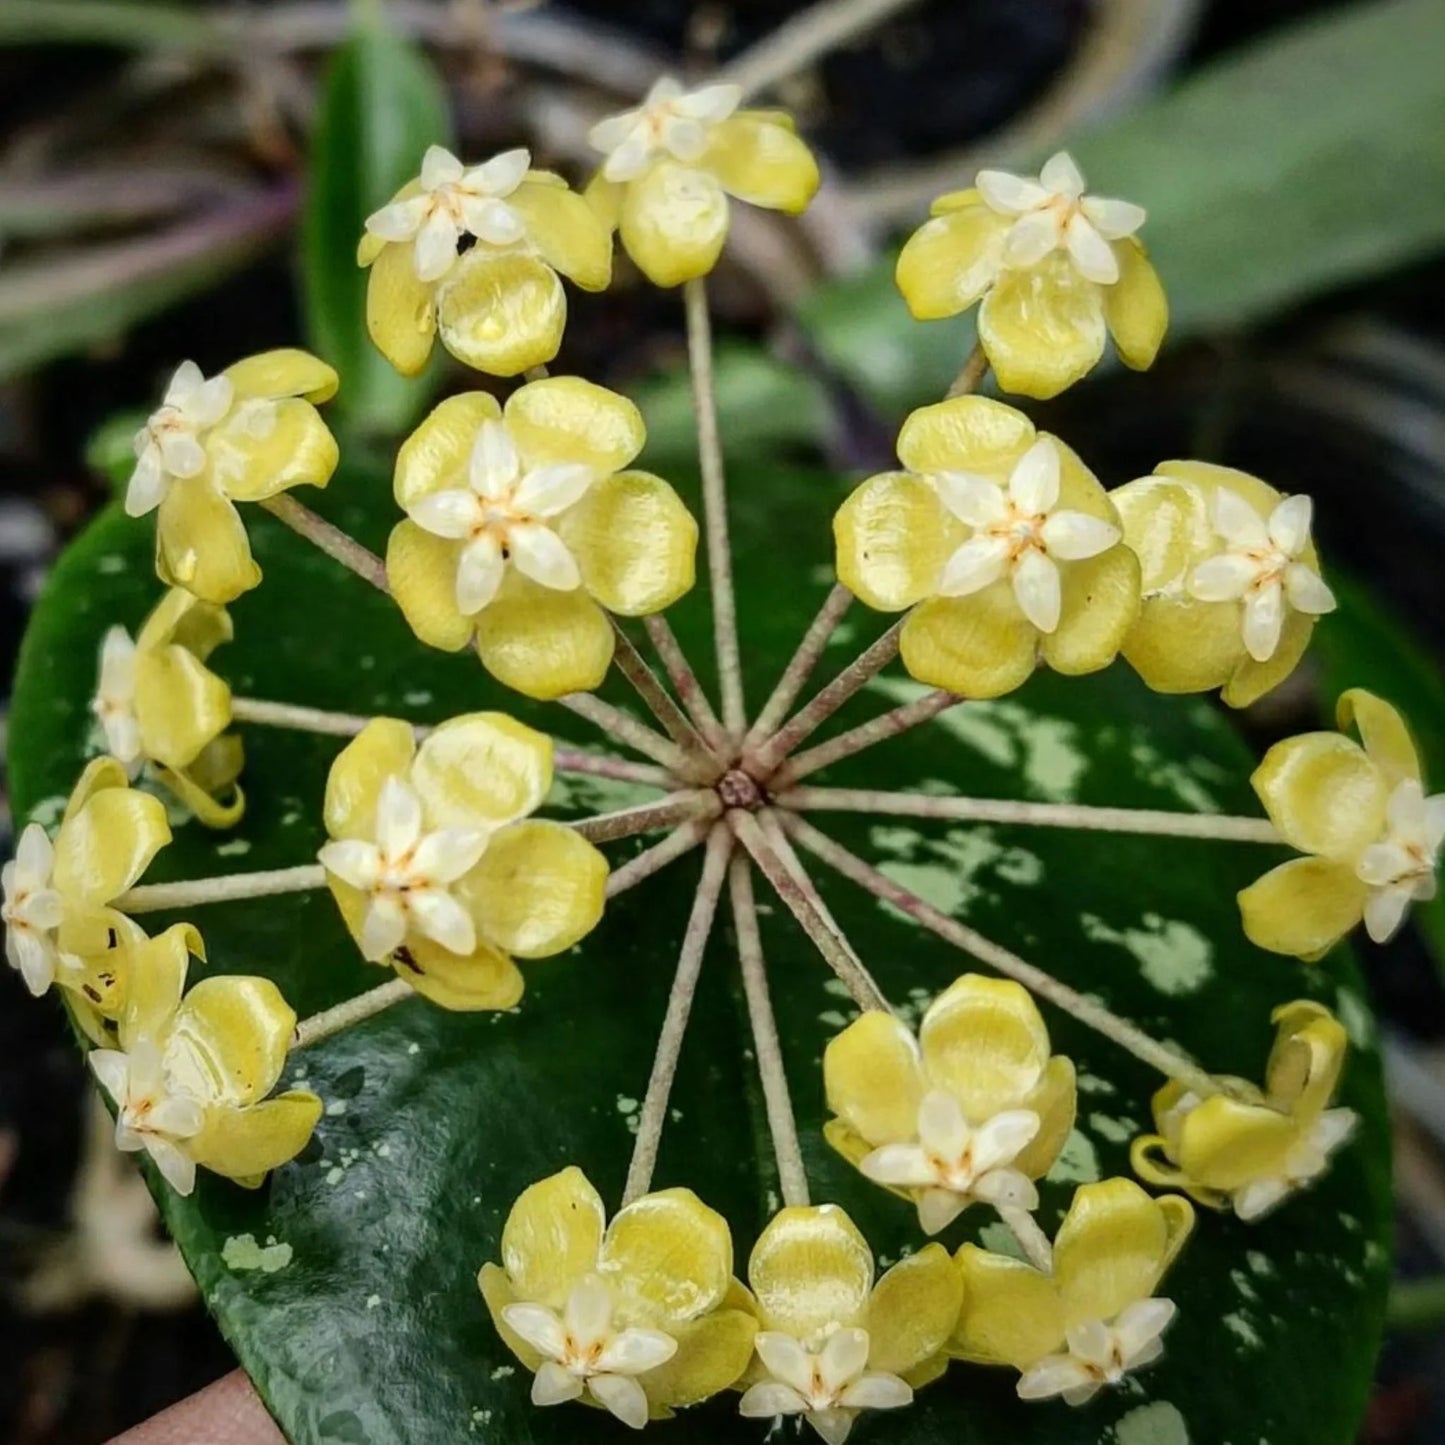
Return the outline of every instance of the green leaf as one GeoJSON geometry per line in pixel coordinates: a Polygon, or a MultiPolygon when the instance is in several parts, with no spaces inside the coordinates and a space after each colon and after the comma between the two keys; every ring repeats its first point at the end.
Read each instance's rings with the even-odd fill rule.
{"type": "Polygon", "coordinates": [[[366,219],[417,173],[428,144],[450,144],[451,129],[445,90],[429,61],[419,51],[375,21],[366,21],[335,55],[326,74],[310,157],[309,180],[301,234],[305,315],[310,348],[334,366],[342,378],[337,403],[361,430],[373,435],[400,435],[425,408],[435,386],[434,371],[413,379],[401,378],[370,342],[365,325],[366,272],[353,261],[366,219]]]}
{"type": "MultiPolygon", "coordinates": [[[[163,1211],[228,1339],[296,1445],[338,1441],[448,1445],[471,1439],[563,1445],[630,1438],[595,1411],[531,1408],[526,1375],[496,1337],[473,1283],[518,1192],[537,1178],[575,1161],[616,1204],[698,865],[695,855],[617,901],[596,933],[565,958],[527,965],[528,995],[515,1013],[452,1016],[415,999],[296,1058],[289,1071],[328,1103],[312,1149],[253,1194],[207,1175],[188,1201],[157,1188],[163,1211]]],[[[1269,1009],[1303,995],[1337,1008],[1356,1042],[1342,1097],[1363,1116],[1360,1134],[1320,1185],[1257,1226],[1205,1216],[1168,1286],[1182,1308],[1161,1364],[1085,1409],[1020,1405],[1005,1372],[956,1366],[909,1410],[866,1422],[867,1440],[904,1445],[1133,1445],[1270,1441],[1272,1445],[1347,1445],[1363,1413],[1388,1282],[1390,1206],[1387,1124],[1378,1056],[1358,970],[1342,950],[1316,968],[1254,951],[1241,935],[1233,894],[1279,856],[1274,848],[852,818],[825,827],[936,903],[1222,1071],[1259,1077],[1270,1040],[1269,1009]]],[[[835,770],[835,781],[992,796],[1247,812],[1249,758],[1228,725],[1202,700],[1155,697],[1121,667],[1089,680],[1039,676],[1014,699],[972,706],[835,770]]],[[[243,695],[431,720],[497,706],[585,744],[582,722],[500,693],[470,658],[421,649],[386,600],[254,510],[247,518],[266,583],[233,607],[238,636],[213,659],[243,695]]],[[[10,777],[18,816],[54,817],[88,750],[94,649],[109,623],[136,624],[155,599],[150,528],[110,510],[60,560],[26,640],[11,717],[10,777]]],[[[691,1186],[732,1221],[741,1262],[777,1198],[734,962],[724,935],[709,951],[655,1180],[691,1186]]],[[[777,469],[735,468],[733,524],[750,698],[765,696],[826,588],[832,481],[777,469]]],[[[850,1006],[779,906],[761,920],[814,1198],[843,1203],[886,1261],[920,1242],[909,1208],[864,1181],[823,1146],[819,1055],[850,1006]]],[[[304,863],[323,840],[319,806],[336,739],[248,727],[248,817],[231,837],[185,826],[151,872],[156,881],[304,863]]],[[[211,952],[207,972],[259,972],[275,978],[303,1016],[374,985],[324,892],[194,910],[211,952]]],[[[1082,1081],[1079,1129],[1044,1192],[1043,1224],[1054,1228],[1075,1182],[1127,1169],[1127,1139],[1146,1125],[1155,1075],[1068,1018],[1049,1014],[1056,1047],[1077,1059],[1082,1081]]],[[[946,946],[820,871],[829,907],[909,1017],[969,965],[946,946]]],[[[376,546],[393,519],[385,473],[346,468],[321,500],[333,520],[376,546]]],[[[661,1439],[760,1442],[765,1428],[739,1420],[725,1398],[659,1431],[661,1439]]],[[[627,788],[569,780],[553,798],[557,816],[629,802],[627,788]]],[[[892,673],[837,719],[844,727],[916,691],[892,673]]],[[[706,599],[695,593],[673,619],[691,656],[707,655],[706,599]]],[[[826,653],[825,670],[835,671],[880,625],[859,610],[826,653]]],[[[986,1226],[975,1211],[945,1237],[951,1245],[986,1226]]]]}
{"type": "MultiPolygon", "coordinates": [[[[1445,677],[1428,646],[1413,627],[1358,578],[1332,570],[1329,579],[1341,606],[1319,629],[1316,647],[1321,667],[1324,696],[1332,700],[1351,687],[1363,687],[1395,705],[1405,717],[1419,749],[1427,782],[1437,789],[1445,784],[1445,677]]],[[[1445,974],[1445,898],[1437,897],[1413,910],[1412,919],[1421,927],[1438,966],[1445,974]]]]}
{"type": "MultiPolygon", "coordinates": [[[[1143,234],[1171,299],[1171,340],[1255,324],[1311,296],[1375,276],[1437,251],[1445,241],[1445,74],[1445,9],[1435,0],[1382,0],[1331,10],[1207,66],[1170,92],[1070,146],[1097,192],[1130,198],[1149,209],[1143,234]]],[[[972,317],[920,326],[911,321],[893,282],[893,258],[862,275],[819,290],[804,304],[802,320],[815,346],[877,403],[893,413],[935,398],[956,372],[973,340],[972,317]]]]}
{"type": "Polygon", "coordinates": [[[226,36],[207,18],[187,5],[168,3],[148,3],[144,0],[5,0],[0,6],[0,45],[59,44],[107,44],[127,48],[213,52],[225,50],[226,36]]]}

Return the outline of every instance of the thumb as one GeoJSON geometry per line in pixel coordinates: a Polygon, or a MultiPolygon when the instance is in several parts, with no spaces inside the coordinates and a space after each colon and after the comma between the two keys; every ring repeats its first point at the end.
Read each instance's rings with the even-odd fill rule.
{"type": "Polygon", "coordinates": [[[243,1372],[236,1371],[112,1441],[110,1445],[286,1445],[285,1440],[243,1372]]]}

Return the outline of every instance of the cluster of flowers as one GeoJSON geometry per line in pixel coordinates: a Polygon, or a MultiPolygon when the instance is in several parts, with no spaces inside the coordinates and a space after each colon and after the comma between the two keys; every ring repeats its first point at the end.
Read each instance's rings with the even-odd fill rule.
{"type": "MultiPolygon", "coordinates": [[[[331,479],[339,450],[317,409],[338,387],[334,371],[301,351],[252,357],[211,378],[183,364],[137,441],[127,512],[158,511],[156,569],[169,590],[133,640],[120,626],[106,634],[94,710],[108,751],[84,772],[54,839],[31,823],[3,880],[7,956],[37,996],[56,984],[94,1045],[92,1068],[116,1105],[119,1146],[146,1149],[175,1190],[190,1192],[198,1165],[250,1186],[305,1147],[321,1104],[301,1089],[272,1096],[295,1036],[295,1015],[269,981],[216,975],[183,992],[189,959],[205,949],[189,923],[150,938],[124,911],[125,897],[171,836],[162,802],[134,785],[144,769],[208,827],[233,826],[244,809],[230,688],[206,663],[233,630],[225,607],[261,581],[237,507],[331,479]]],[[[1118,1178],[1081,1187],[1056,1237],[1027,1261],[965,1245],[954,1256],[930,1243],[876,1280],[870,1248],[839,1207],[785,1208],[766,1228],[739,1283],[727,1224],[685,1189],[635,1199],[607,1225],[597,1192],[572,1168],[524,1192],[479,1283],[504,1339],[534,1375],[537,1404],[587,1398],[634,1427],[732,1387],[746,1416],[803,1415],[828,1442],[842,1441],[860,1410],[902,1407],[953,1358],[1013,1367],[1021,1396],[1080,1402],[1158,1355],[1175,1307],[1155,1291],[1193,1224],[1190,1202],[1118,1178]]],[[[863,481],[835,516],[837,575],[867,606],[906,615],[899,647],[913,678],[970,699],[1013,691],[1040,665],[1083,675],[1123,657],[1159,692],[1211,691],[1242,707],[1279,683],[1300,661],[1316,619],[1335,605],[1310,540],[1311,503],[1223,467],[1180,460],[1108,493],[1067,446],[1003,403],[968,395],[914,411],[897,441],[901,468],[863,481]]],[[[407,623],[427,646],[475,650],[493,677],[533,699],[593,690],[611,665],[614,616],[657,614],[693,586],[698,526],[667,481],[633,467],[646,436],[628,399],[577,377],[543,377],[518,386],[503,406],[479,390],[445,399],[399,450],[386,581],[407,623]]],[[[566,322],[562,275],[587,291],[610,284],[613,231],[639,270],[663,287],[702,278],[719,260],[733,199],[800,212],[819,184],[815,160],[782,113],[740,110],[737,87],[660,84],[641,107],[593,129],[605,163],[583,195],[515,150],[471,168],[437,147],[361,239],[371,337],[400,372],[420,371],[437,337],[458,359],[495,376],[518,376],[555,358],[566,322]]],[[[516,963],[568,950],[601,918],[608,865],[576,831],[531,817],[551,786],[550,741],[501,714],[469,714],[427,732],[377,718],[335,760],[325,792],[324,874],[358,950],[446,1009],[511,1008],[524,988],[516,963]]],[[[1029,1215],[1075,1117],[1075,1075],[1019,986],[966,975],[934,1001],[916,1038],[890,1014],[867,1011],[828,1045],[829,1142],[868,1179],[908,1199],[931,1236],[976,1202],[1029,1215]]],[[[1078,168],[1060,154],[1033,180],[985,170],[974,189],[943,197],[899,257],[898,284],[916,317],[950,317],[979,302],[979,341],[1004,390],[1047,398],[1092,369],[1110,333],[1126,365],[1151,365],[1168,324],[1165,296],[1139,239],[1140,208],[1086,195],[1078,168]]],[[[1434,888],[1445,798],[1427,798],[1409,733],[1388,703],[1358,691],[1340,701],[1340,730],[1280,742],[1256,771],[1255,788],[1283,839],[1302,853],[1240,894],[1245,933],[1264,948],[1315,959],[1360,921],[1381,940],[1434,888]]],[[[1154,1098],[1156,1133],[1134,1144],[1141,1178],[1253,1220],[1320,1174],[1355,1122],[1331,1102],[1346,1050],[1344,1031],[1318,1004],[1283,1005],[1264,1089],[1233,1079],[1207,1098],[1171,1085],[1154,1098]]]]}

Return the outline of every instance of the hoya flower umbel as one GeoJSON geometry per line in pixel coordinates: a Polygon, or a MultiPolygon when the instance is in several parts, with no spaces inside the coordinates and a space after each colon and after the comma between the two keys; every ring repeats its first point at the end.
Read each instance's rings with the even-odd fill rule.
{"type": "Polygon", "coordinates": [[[136,945],[125,1007],[120,1017],[118,1048],[98,1048],[88,1055],[92,1071],[116,1106],[116,1145],[124,1152],[146,1151],[170,1186],[181,1195],[193,1193],[198,1165],[252,1189],[259,1186],[267,1173],[294,1158],[308,1142],[322,1110],[317,1095],[296,1089],[268,1098],[283,1070],[297,1019],[272,982],[256,977],[214,976],[200,982],[182,998],[189,955],[205,956],[196,930],[182,923],[156,938],[136,945]]]}
{"type": "Polygon", "coordinates": [[[599,851],[569,827],[530,818],[552,784],[551,740],[500,714],[475,714],[452,719],[432,731],[418,748],[411,726],[393,719],[374,719],[338,756],[327,779],[324,820],[332,839],[318,855],[345,921],[365,959],[390,966],[417,991],[445,1008],[462,1010],[507,1009],[520,999],[524,984],[513,958],[544,959],[573,947],[601,918],[607,867],[599,851]]]}
{"type": "Polygon", "coordinates": [[[1359,688],[1341,695],[1337,710],[1340,733],[1318,732],[1284,740],[1269,749],[1251,782],[1284,841],[1305,855],[1274,868],[1238,895],[1245,932],[1261,947],[1314,961],[1362,921],[1374,942],[1387,942],[1400,928],[1412,903],[1435,897],[1439,856],[1445,836],[1445,795],[1426,797],[1418,753],[1402,718],[1390,704],[1359,688]],[[1352,725],[1358,729],[1361,743],[1343,734],[1352,725]]]}
{"type": "Polygon", "coordinates": [[[1231,1209],[1242,1221],[1258,1220],[1324,1175],[1334,1154],[1352,1137],[1359,1118],[1352,1109],[1331,1107],[1348,1051],[1348,1034],[1327,1008],[1313,1001],[1297,1001],[1277,1008],[1271,1017],[1278,1030],[1267,1066],[1264,1092],[1243,1080],[1230,1080],[1231,1092],[1203,1099],[1177,1082],[1166,1085],[1153,1098],[1153,1113],[1158,1133],[1134,1140],[1132,1159],[1136,1172],[1151,1184],[1182,1189],[1208,1208],[1231,1209]]]}
{"type": "Polygon", "coordinates": [[[1034,1182],[1050,1170],[1072,1128],[1076,1103],[1075,1073],[1068,1058],[1051,1056],[1047,1031],[1029,994],[1017,983],[965,974],[936,999],[924,1016],[917,1039],[894,1015],[867,1011],[830,1042],[823,1058],[827,1100],[835,1115],[824,1128],[829,1142],[865,1176],[913,1200],[924,1232],[936,1235],[974,1202],[1033,1209],[1039,1204],[1034,1182]]]}
{"type": "Polygon", "coordinates": [[[643,273],[658,286],[673,286],[705,275],[715,267],[729,228],[729,196],[761,208],[797,214],[805,210],[820,184],[816,161],[783,112],[738,110],[743,91],[731,83],[713,83],[688,93],[672,78],[659,79],[641,106],[597,123],[590,132],[591,145],[606,157],[586,194],[607,225],[618,228],[624,248],[643,273]]]}
{"type": "Polygon", "coordinates": [[[125,768],[113,758],[100,758],[87,765],[70,797],[53,844],[39,823],[31,823],[22,831],[15,858],[3,869],[3,906],[7,957],[37,997],[58,983],[64,990],[78,1021],[92,1038],[99,1039],[124,998],[125,951],[116,945],[139,931],[111,905],[137,881],[171,836],[162,801],[129,786],[125,768]]]}
{"type": "Polygon", "coordinates": [[[1036,431],[1023,413],[990,399],[966,396],[917,410],[905,421],[897,446],[905,470],[876,475],[857,488],[835,516],[836,565],[840,581],[869,606],[887,612],[909,611],[899,639],[903,661],[915,679],[966,697],[987,698],[1008,693],[1025,681],[1040,661],[1068,675],[1095,671],[1111,663],[1139,610],[1139,563],[1122,539],[1118,516],[1100,484],[1062,442],[1036,431]]]}
{"type": "Polygon", "coordinates": [[[325,486],[337,466],[338,447],[313,405],[336,394],[337,373],[308,353],[284,349],[252,356],[208,380],[193,362],[182,362],[169,384],[162,405],[136,437],[137,463],[124,497],[127,514],[138,517],[158,509],[156,565],[160,579],[215,604],[225,604],[257,585],[262,577],[234,502],[259,502],[299,485],[325,486]]]}
{"type": "Polygon", "coordinates": [[[464,363],[494,375],[511,376],[551,361],[558,351],[567,318],[561,275],[588,291],[605,291],[611,276],[612,237],[586,202],[553,173],[532,169],[529,151],[515,148],[469,168],[443,147],[432,145],[423,157],[420,175],[367,220],[357,262],[368,268],[367,327],[380,352],[404,375],[414,375],[426,363],[438,331],[446,349],[464,363]]]}
{"type": "Polygon", "coordinates": [[[897,283],[914,317],[925,321],[956,315],[983,299],[978,318],[978,336],[1003,389],[1041,398],[1051,397],[1083,377],[1102,357],[1106,333],[1112,335],[1121,360],[1137,370],[1153,364],[1167,327],[1167,304],[1160,282],[1136,234],[1145,220],[1145,210],[1131,202],[1085,195],[1084,179],[1074,161],[1062,151],[1049,160],[1036,180],[996,170],[980,170],[974,188],[940,197],[932,206],[932,218],[908,240],[897,263],[897,283]]]}
{"type": "Polygon", "coordinates": [[[427,644],[453,651],[474,641],[484,666],[503,683],[532,697],[547,698],[597,688],[611,663],[615,638],[606,611],[629,617],[653,614],[672,604],[692,587],[698,526],[675,492],[661,477],[629,468],[646,439],[641,416],[630,400],[579,378],[561,377],[534,381],[514,391],[503,409],[486,393],[467,393],[444,400],[402,447],[396,464],[395,496],[408,515],[392,532],[386,565],[391,588],[412,629],[427,644]]]}
{"type": "Polygon", "coordinates": [[[231,720],[231,694],[228,685],[204,664],[214,648],[233,637],[232,623],[225,609],[201,601],[182,588],[171,589],[144,622],[135,640],[120,624],[110,627],[102,642],[97,690],[91,704],[111,754],[135,777],[148,762],[158,780],[186,804],[203,824],[214,827],[231,826],[241,817],[245,802],[236,784],[244,754],[239,737],[223,735],[231,720]],[[218,799],[226,790],[233,794],[226,804],[218,799]]]}
{"type": "Polygon", "coordinates": [[[533,1377],[531,1399],[539,1407],[586,1399],[634,1429],[731,1387],[747,1367],[757,1326],[751,1313],[732,1302],[740,1292],[732,1278],[732,1242],[726,1221],[685,1188],[648,1194],[623,1208],[608,1223],[600,1196],[579,1169],[569,1168],[526,1189],[510,1210],[501,1239],[502,1264],[485,1263],[478,1276],[479,1288],[503,1341],[533,1377]]]}
{"type": "Polygon", "coordinates": [[[1070,1406],[1084,1405],[1103,1388],[1118,1385],[1163,1354],[1163,1335],[1177,1313],[1174,1302],[1155,1293],[1193,1227],[1194,1213],[1188,1201],[1175,1195],[1153,1199],[1131,1180],[1117,1178],[1079,1187],[1055,1239],[1049,1273],[1021,1260],[965,1243],[955,1257],[964,1300],[948,1350],[955,1356],[975,1363],[1008,1366],[1018,1371],[1017,1393],[1022,1400],[1061,1399],[1070,1406]]]}
{"type": "Polygon", "coordinates": [[[959,1283],[946,1251],[932,1244],[901,1261],[875,1282],[873,1253],[847,1213],[833,1205],[784,1208],[766,1226],[750,1257],[748,1272],[757,1312],[756,1360],[744,1379],[739,1411],[748,1418],[802,1417],[828,1445],[842,1445],[864,1411],[897,1409],[912,1403],[914,1389],[939,1377],[946,1364],[942,1351],[956,1320],[960,1301],[959,1283]]]}
{"type": "Polygon", "coordinates": [[[1125,540],[1141,559],[1144,602],[1137,623],[1123,645],[1124,656],[1152,689],[1170,694],[1222,688],[1224,702],[1237,707],[1247,706],[1283,681],[1303,657],[1317,618],[1335,607],[1310,536],[1312,506],[1307,496],[1285,496],[1257,478],[1234,469],[1193,461],[1162,462],[1153,473],[1109,493],[1123,522],[1125,540]]]}

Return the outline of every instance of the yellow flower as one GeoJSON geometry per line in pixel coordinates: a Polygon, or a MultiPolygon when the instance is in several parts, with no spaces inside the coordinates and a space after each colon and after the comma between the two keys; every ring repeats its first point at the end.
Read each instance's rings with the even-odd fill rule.
{"type": "Polygon", "coordinates": [[[125,495],[125,512],[136,518],[159,508],[156,565],[160,579],[215,604],[228,603],[261,581],[244,526],[233,503],[262,501],[301,484],[325,487],[338,463],[338,447],[312,404],[327,401],[338,388],[334,370],[303,351],[282,349],[252,356],[207,380],[193,361],[180,364],[159,407],[135,438],[137,462],[125,495]]]}
{"type": "Polygon", "coordinates": [[[757,1359],[747,1375],[739,1409],[745,1417],[802,1416],[829,1445],[843,1445],[861,1411],[899,1408],[911,1404],[914,1389],[937,1379],[947,1367],[943,1349],[956,1324],[961,1296],[958,1279],[945,1249],[931,1244],[901,1261],[874,1283],[874,1258],[866,1241],[846,1213],[834,1205],[783,1208],[764,1229],[747,1267],[760,1327],[755,1342],[757,1359]]]}
{"type": "Polygon", "coordinates": [[[231,722],[231,694],[228,685],[204,665],[213,648],[234,636],[231,621],[225,609],[201,601],[181,587],[170,590],[143,624],[136,640],[121,625],[110,627],[103,640],[97,690],[91,706],[105,736],[108,751],[135,777],[147,761],[154,766],[156,778],[180,799],[206,827],[228,827],[238,822],[244,810],[244,799],[236,782],[244,760],[239,737],[222,735],[231,722]],[[232,801],[223,805],[217,795],[230,788],[232,801]]]}
{"type": "Polygon", "coordinates": [[[526,1369],[534,1372],[531,1399],[541,1407],[580,1399],[599,1406],[633,1429],[718,1393],[737,1381],[749,1361],[756,1324],[748,1310],[736,1306],[732,1243],[726,1221],[685,1188],[648,1194],[619,1211],[608,1225],[600,1196],[579,1169],[570,1167],[525,1189],[510,1211],[501,1239],[502,1264],[483,1264],[477,1283],[500,1336],[526,1369]]]}
{"type": "Polygon", "coordinates": [[[1051,1055],[1046,1027],[1027,991],[1014,982],[964,974],[934,1001],[924,1016],[917,1039],[896,1017],[880,1011],[867,1011],[828,1044],[823,1060],[827,1103],[837,1116],[824,1126],[828,1142],[868,1178],[914,1200],[924,1233],[938,1234],[974,1201],[1036,1209],[1039,1200],[1033,1182],[1050,1170],[1072,1128],[1076,1104],[1075,1072],[1070,1059],[1051,1055]]]}
{"type": "Polygon", "coordinates": [[[955,1257],[963,1288],[963,1304],[949,1352],[974,1363],[1010,1366],[1020,1372],[1016,1393],[1025,1400],[1061,1397],[1071,1406],[1086,1403],[1102,1387],[1115,1385],[1162,1354],[1162,1335],[1176,1313],[1174,1302],[1154,1296],[1159,1283],[1191,1231],[1195,1215],[1188,1201],[1175,1195],[1154,1200],[1131,1180],[1117,1178],[1079,1187],[1054,1242],[1051,1274],[1023,1261],[964,1244],[955,1257]]]}
{"type": "Polygon", "coordinates": [[[1259,947],[1315,961],[1363,920],[1371,940],[1385,943],[1400,929],[1412,901],[1434,898],[1441,842],[1445,839],[1445,794],[1426,798],[1418,755],[1402,718],[1392,706],[1362,689],[1352,689],[1340,697],[1336,714],[1342,731],[1355,724],[1365,745],[1339,733],[1320,732],[1287,739],[1270,748],[1251,780],[1283,841],[1309,856],[1277,866],[1239,894],[1245,932],[1259,947]]]}
{"type": "Polygon", "coordinates": [[[1235,1096],[1219,1094],[1203,1100],[1176,1082],[1168,1084],[1153,1097],[1153,1112],[1158,1134],[1136,1138],[1130,1155],[1137,1174],[1155,1185],[1182,1188],[1209,1208],[1231,1208],[1241,1220],[1254,1221],[1275,1208],[1292,1193],[1313,1183],[1326,1172],[1332,1155],[1349,1140],[1359,1119],[1352,1109],[1329,1107],[1342,1071],[1348,1047],[1347,1032],[1324,1006],[1309,1001],[1298,1001],[1276,1008],[1271,1017],[1279,1030],[1267,1064],[1265,1093],[1243,1080],[1228,1080],[1235,1096]]]}
{"type": "Polygon", "coordinates": [[[835,516],[836,566],[840,581],[869,606],[888,613],[911,609],[901,633],[901,658],[914,679],[971,698],[994,698],[1021,686],[1040,661],[1070,676],[1095,671],[1111,663],[1139,610],[1139,563],[1121,541],[1117,514],[1101,486],[1072,451],[1056,438],[1038,432],[1020,411],[991,400],[970,395],[922,408],[910,414],[899,436],[898,454],[906,470],[876,475],[857,488],[835,516]]]}
{"type": "Polygon", "coordinates": [[[206,978],[182,998],[190,952],[204,958],[202,939],[192,926],[179,923],[158,937],[134,946],[128,993],[119,1026],[119,1048],[94,1049],[88,1057],[93,1073],[116,1106],[116,1145],[125,1152],[145,1150],[168,1183],[182,1196],[193,1192],[198,1165],[252,1189],[271,1171],[295,1157],[307,1143],[321,1114],[321,1100],[309,1091],[293,1090],[267,1099],[283,1071],[297,1019],[272,981],[255,977],[221,976],[206,978]]]}
{"type": "Polygon", "coordinates": [[[512,958],[541,959],[568,950],[597,925],[602,913],[608,865],[600,852],[573,830],[559,823],[528,819],[551,789],[551,740],[501,714],[481,713],[454,718],[432,731],[418,748],[410,725],[393,719],[375,719],[337,756],[328,777],[324,806],[329,842],[318,855],[347,926],[367,960],[389,965],[418,992],[449,1010],[510,1009],[522,997],[523,980],[512,958]]]}
{"type": "Polygon", "coordinates": [[[672,78],[660,78],[640,107],[598,122],[590,131],[590,143],[607,158],[587,189],[587,197],[609,228],[617,228],[628,255],[655,285],[670,287],[705,275],[715,267],[729,228],[729,196],[759,207],[797,215],[807,208],[820,183],[818,165],[787,114],[777,111],[737,110],[743,93],[737,85],[717,82],[686,93],[672,78]]]}
{"type": "Polygon", "coordinates": [[[465,393],[443,401],[400,449],[395,472],[395,497],[408,515],[391,533],[386,562],[390,586],[412,629],[428,645],[458,651],[474,639],[484,667],[504,684],[531,697],[546,699],[598,687],[610,664],[615,639],[604,609],[625,616],[649,615],[668,607],[693,586],[697,523],[669,485],[650,473],[626,469],[642,449],[646,432],[636,407],[624,397],[578,378],[557,377],[526,384],[511,395],[504,410],[486,393],[465,393]]]}
{"type": "Polygon", "coordinates": [[[1334,598],[1319,576],[1319,561],[1310,538],[1311,502],[1306,496],[1284,496],[1262,481],[1238,470],[1195,461],[1161,462],[1154,475],[1130,483],[1109,493],[1123,521],[1125,541],[1141,558],[1144,601],[1137,624],[1124,643],[1122,653],[1153,690],[1172,694],[1223,688],[1224,702],[1244,708],[1286,679],[1306,650],[1317,616],[1334,609],[1334,598]]]}
{"type": "Polygon", "coordinates": [[[1084,179],[1070,157],[1061,151],[1046,163],[1037,181],[990,169],[979,172],[975,188],[942,196],[932,205],[932,217],[903,246],[895,275],[912,315],[923,321],[951,317],[981,301],[977,335],[1003,389],[1039,398],[1052,397],[1083,377],[1101,358],[1107,330],[1121,358],[1132,369],[1150,367],[1167,331],[1168,305],[1158,277],[1136,235],[1146,212],[1128,202],[1084,195],[1084,179]]]}
{"type": "Polygon", "coordinates": [[[87,765],[69,799],[53,844],[39,823],[30,823],[20,835],[15,856],[0,875],[8,962],[20,972],[32,995],[41,996],[54,984],[64,988],[80,1026],[97,1042],[104,1036],[106,1021],[115,1018],[125,998],[124,942],[145,935],[111,905],[137,882],[161,848],[172,839],[162,801],[129,786],[125,768],[113,758],[100,758],[87,765]]]}
{"type": "Polygon", "coordinates": [[[444,148],[432,145],[425,154],[419,176],[369,219],[358,249],[358,264],[369,269],[366,324],[375,345],[400,373],[414,376],[427,363],[438,330],[446,350],[469,366],[497,376],[512,376],[553,360],[559,348],[566,321],[566,299],[558,272],[588,292],[605,290],[611,278],[612,237],[587,202],[554,173],[530,169],[530,152],[518,148],[498,155],[483,165],[467,168],[444,148]]]}

